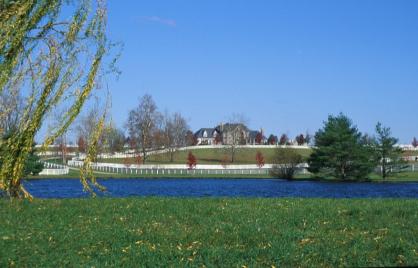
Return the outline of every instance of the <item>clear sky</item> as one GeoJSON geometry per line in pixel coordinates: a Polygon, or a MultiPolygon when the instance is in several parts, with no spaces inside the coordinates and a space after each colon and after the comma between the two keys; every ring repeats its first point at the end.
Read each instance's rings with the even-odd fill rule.
{"type": "Polygon", "coordinates": [[[117,82],[111,82],[113,97],[112,117],[122,127],[130,110],[137,105],[139,97],[146,93],[151,94],[162,111],[180,112],[187,118],[192,129],[214,126],[220,122],[225,122],[232,113],[243,113],[249,120],[249,126],[254,129],[264,128],[265,132],[277,134],[286,133],[292,137],[307,130],[313,133],[321,126],[327,115],[342,112],[350,116],[361,131],[372,133],[377,120],[391,127],[394,134],[404,143],[409,143],[413,136],[418,136],[418,1],[381,1],[354,0],[346,1],[276,1],[229,1],[222,0],[200,1],[158,1],[109,1],[109,32],[112,40],[124,42],[125,47],[119,64],[122,74],[117,82]]]}

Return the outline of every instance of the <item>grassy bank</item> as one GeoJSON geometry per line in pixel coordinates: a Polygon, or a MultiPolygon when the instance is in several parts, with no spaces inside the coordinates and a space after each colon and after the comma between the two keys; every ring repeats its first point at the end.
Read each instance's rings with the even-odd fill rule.
{"type": "MultiPolygon", "coordinates": [[[[234,178],[238,179],[253,178],[261,178],[259,179],[275,178],[269,175],[236,175],[232,174],[218,175],[196,175],[192,174],[176,175],[147,175],[125,174],[115,174],[98,173],[94,173],[97,178],[102,178],[106,179],[111,178],[147,178],[151,179],[156,178],[234,178]]],[[[383,180],[378,174],[372,174],[369,181],[372,182],[418,182],[418,172],[403,172],[389,177],[383,180]]],[[[79,179],[80,174],[78,170],[71,169],[69,174],[65,175],[52,175],[48,176],[44,175],[40,176],[29,176],[25,179],[79,179]]],[[[295,180],[323,181],[340,181],[332,178],[316,178],[308,174],[300,174],[295,176],[295,180]]]]}
{"type": "MultiPolygon", "coordinates": [[[[237,149],[234,164],[256,164],[256,155],[259,150],[262,153],[265,159],[266,163],[273,163],[275,153],[277,149],[271,148],[243,148],[241,149],[237,149]]],[[[202,148],[191,150],[192,153],[196,156],[198,164],[221,164],[225,157],[229,158],[230,156],[227,149],[219,148],[202,148]]],[[[185,164],[187,161],[187,156],[189,151],[178,151],[174,157],[174,161],[170,163],[170,157],[167,153],[162,154],[150,155],[148,159],[147,158],[147,163],[152,164],[167,164],[171,163],[176,164],[185,164]]],[[[119,159],[115,158],[113,159],[100,159],[99,162],[116,163],[124,163],[125,159],[119,159]]],[[[296,149],[305,159],[311,154],[311,149],[303,149],[296,149]]],[[[136,160],[132,159],[131,161],[133,162],[136,160]]]]}
{"type": "Polygon", "coordinates": [[[417,212],[418,200],[384,199],[353,200],[309,199],[182,199],[160,198],[133,198],[129,199],[39,200],[32,203],[0,200],[0,267],[6,267],[11,265],[32,267],[91,266],[149,266],[225,266],[229,267],[280,266],[375,266],[418,265],[417,212]]]}
{"type": "MultiPolygon", "coordinates": [[[[259,150],[265,158],[265,163],[270,163],[274,162],[274,156],[277,149],[271,148],[245,148],[237,150],[236,157],[234,164],[256,164],[255,156],[259,150]]],[[[228,150],[220,148],[218,149],[211,148],[197,147],[197,149],[191,150],[196,157],[199,164],[221,164],[225,157],[229,156],[228,150]]],[[[170,162],[169,154],[165,153],[154,155],[150,155],[147,161],[150,164],[185,164],[187,161],[187,155],[189,151],[180,151],[175,154],[173,162],[170,162]]],[[[110,159],[99,159],[98,162],[115,163],[124,163],[127,159],[114,158],[110,159]]],[[[299,148],[297,150],[304,159],[306,159],[310,156],[312,149],[299,148]]],[[[418,151],[404,151],[403,156],[418,156],[418,151]]],[[[55,159],[49,159],[48,162],[54,162],[62,165],[62,159],[58,157],[55,159]]],[[[129,161],[135,162],[134,158],[129,161]]]]}
{"type": "MultiPolygon", "coordinates": [[[[208,174],[200,175],[196,175],[192,173],[188,174],[176,175],[170,174],[172,175],[162,175],[152,174],[144,175],[115,173],[110,173],[94,172],[94,175],[98,178],[108,179],[112,178],[116,179],[121,178],[147,178],[151,179],[156,178],[238,178],[273,178],[272,176],[263,174],[257,175],[258,174],[248,175],[233,174],[215,175],[206,175],[208,174]]],[[[80,179],[80,172],[71,168],[69,174],[63,175],[43,175],[33,176],[31,175],[24,179],[80,179]]],[[[306,177],[305,175],[301,177],[306,177]]]]}

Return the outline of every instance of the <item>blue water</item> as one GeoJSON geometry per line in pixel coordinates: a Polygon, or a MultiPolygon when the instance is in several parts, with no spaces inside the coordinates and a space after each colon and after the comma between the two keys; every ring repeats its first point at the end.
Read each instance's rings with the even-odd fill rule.
{"type": "MultiPolygon", "coordinates": [[[[362,182],[344,183],[301,181],[291,181],[271,179],[208,179],[113,179],[99,180],[99,183],[107,188],[107,192],[99,195],[114,197],[147,196],[186,197],[300,197],[323,198],[418,198],[418,183],[368,183],[362,182]]],[[[24,184],[29,191],[36,197],[41,198],[76,198],[90,196],[83,191],[79,180],[71,179],[42,179],[36,180],[25,181],[24,184]]]]}

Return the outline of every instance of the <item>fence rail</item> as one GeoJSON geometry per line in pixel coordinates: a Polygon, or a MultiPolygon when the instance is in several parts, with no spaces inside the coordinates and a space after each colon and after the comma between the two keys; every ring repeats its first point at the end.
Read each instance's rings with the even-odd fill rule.
{"type": "MultiPolygon", "coordinates": [[[[196,168],[192,169],[187,168],[187,165],[133,165],[127,166],[123,164],[107,163],[93,163],[92,166],[93,170],[104,173],[108,173],[132,175],[153,175],[157,176],[208,175],[268,175],[273,167],[270,163],[260,168],[255,165],[231,165],[227,166],[215,165],[198,165],[196,168]]],[[[43,162],[46,168],[39,174],[44,175],[63,175],[69,173],[69,167],[81,168],[84,161],[68,160],[68,166],[53,163],[43,162]]],[[[405,172],[418,172],[418,164],[413,163],[406,166],[401,170],[405,172]]],[[[307,168],[307,163],[299,165],[297,169],[297,173],[305,174],[308,173],[307,168]]],[[[380,168],[376,168],[376,172],[380,172],[380,168]]]]}
{"type": "Polygon", "coordinates": [[[43,170],[38,174],[41,175],[65,175],[69,173],[69,167],[67,166],[54,163],[47,162],[43,162],[44,166],[43,170]]]}
{"type": "MultiPolygon", "coordinates": [[[[256,165],[228,165],[224,166],[220,165],[197,165],[196,168],[190,169],[185,165],[178,164],[156,165],[133,165],[127,166],[123,164],[107,163],[93,163],[92,166],[93,170],[106,173],[141,175],[268,175],[274,165],[269,164],[259,167],[256,165]]],[[[83,163],[82,161],[72,160],[68,162],[69,166],[78,168],[82,167],[83,163]]],[[[298,172],[303,173],[307,173],[306,164],[301,164],[298,169],[298,172]]]]}

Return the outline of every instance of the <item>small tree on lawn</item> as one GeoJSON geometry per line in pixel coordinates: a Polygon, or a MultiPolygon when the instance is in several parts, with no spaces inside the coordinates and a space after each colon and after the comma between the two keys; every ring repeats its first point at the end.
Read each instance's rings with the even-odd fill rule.
{"type": "Polygon", "coordinates": [[[284,134],[280,137],[279,144],[281,145],[285,145],[287,144],[289,140],[287,135],[285,134],[284,134]]]}
{"type": "Polygon", "coordinates": [[[197,145],[198,141],[196,137],[193,133],[193,132],[189,130],[188,132],[187,130],[186,137],[186,145],[189,146],[193,146],[197,145]]]}
{"type": "Polygon", "coordinates": [[[143,163],[141,155],[140,156],[139,154],[135,156],[134,159],[136,165],[141,165],[143,163]]]}
{"type": "Polygon", "coordinates": [[[311,144],[312,138],[311,133],[310,135],[307,131],[305,135],[304,139],[305,137],[305,142],[307,145],[311,144]]]}
{"type": "Polygon", "coordinates": [[[40,172],[42,172],[43,168],[44,167],[42,162],[40,162],[40,158],[35,153],[35,149],[33,148],[25,162],[24,172],[25,176],[30,175],[35,175],[35,176],[39,175],[40,172]]]}
{"type": "Polygon", "coordinates": [[[412,146],[415,148],[417,148],[418,146],[418,141],[416,137],[414,137],[412,142],[412,146]]]}
{"type": "Polygon", "coordinates": [[[197,160],[195,156],[194,156],[192,152],[189,152],[188,154],[187,161],[187,165],[190,170],[195,168],[197,164],[197,160]]]}
{"type": "Polygon", "coordinates": [[[263,155],[259,150],[256,154],[256,158],[257,166],[260,168],[264,166],[265,162],[265,160],[263,155]]]}
{"type": "Polygon", "coordinates": [[[214,140],[215,145],[221,144],[222,142],[222,135],[218,133],[219,134],[215,135],[214,140]]]}
{"type": "Polygon", "coordinates": [[[77,139],[78,151],[81,153],[85,153],[86,151],[86,146],[87,148],[86,142],[82,136],[79,136],[78,141],[77,139]]]}
{"type": "Polygon", "coordinates": [[[132,159],[129,158],[129,157],[125,157],[127,158],[124,158],[123,163],[127,169],[128,168],[132,165],[132,159]]]}
{"type": "Polygon", "coordinates": [[[262,132],[257,132],[255,139],[255,143],[258,144],[262,144],[263,139],[263,135],[262,132]]]}
{"type": "Polygon", "coordinates": [[[229,159],[228,155],[224,155],[224,156],[221,161],[221,164],[223,168],[226,168],[227,166],[230,162],[230,157],[229,159]]]}
{"type": "Polygon", "coordinates": [[[275,153],[273,161],[273,167],[271,173],[275,177],[283,179],[289,179],[287,180],[293,179],[294,175],[299,164],[303,162],[303,158],[295,149],[287,148],[278,148],[275,153]]]}
{"type": "Polygon", "coordinates": [[[66,156],[68,153],[68,149],[66,143],[67,141],[65,135],[61,135],[63,136],[58,137],[56,141],[58,143],[58,147],[62,158],[62,163],[65,164],[66,164],[66,156]]]}
{"type": "Polygon", "coordinates": [[[128,172],[128,170],[132,164],[132,159],[129,158],[129,157],[125,157],[127,158],[124,158],[123,163],[124,164],[126,168],[126,172],[128,172]]]}
{"type": "Polygon", "coordinates": [[[378,160],[381,166],[381,175],[384,180],[390,173],[394,173],[401,170],[404,163],[402,159],[402,149],[395,146],[398,141],[399,140],[391,136],[391,132],[390,128],[382,126],[380,122],[376,126],[376,133],[377,135],[375,145],[375,151],[377,155],[378,160]]]}
{"type": "Polygon", "coordinates": [[[268,141],[267,141],[269,145],[275,145],[277,142],[277,137],[272,134],[271,134],[268,139],[268,141]]]}
{"type": "Polygon", "coordinates": [[[306,143],[306,142],[305,138],[303,134],[299,134],[301,135],[296,136],[296,138],[295,138],[298,145],[300,146],[306,143]]]}

